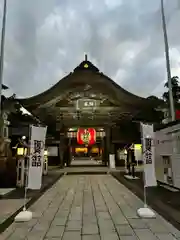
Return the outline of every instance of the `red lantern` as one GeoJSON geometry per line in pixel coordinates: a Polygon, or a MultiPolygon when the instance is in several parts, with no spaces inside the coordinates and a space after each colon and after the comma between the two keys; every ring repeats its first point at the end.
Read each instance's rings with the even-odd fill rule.
{"type": "Polygon", "coordinates": [[[96,130],[93,128],[89,128],[88,131],[90,134],[89,145],[92,145],[96,143],[96,130]]]}
{"type": "Polygon", "coordinates": [[[78,129],[77,134],[77,141],[79,144],[92,145],[96,142],[96,133],[95,129],[91,128],[87,128],[89,129],[78,129]]]}
{"type": "Polygon", "coordinates": [[[176,120],[179,120],[180,118],[180,110],[176,110],[176,120]]]}
{"type": "Polygon", "coordinates": [[[77,140],[78,144],[84,144],[82,136],[84,133],[84,129],[78,129],[77,134],[77,140]]]}

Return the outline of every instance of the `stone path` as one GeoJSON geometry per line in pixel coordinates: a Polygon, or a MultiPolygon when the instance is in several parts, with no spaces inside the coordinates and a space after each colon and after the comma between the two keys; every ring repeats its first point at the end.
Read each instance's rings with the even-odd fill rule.
{"type": "Polygon", "coordinates": [[[95,159],[85,158],[80,159],[78,158],[74,158],[76,159],[72,160],[71,164],[72,168],[74,166],[85,165],[83,166],[89,165],[93,165],[91,166],[98,165],[97,161],[93,160],[95,159]]]}
{"type": "Polygon", "coordinates": [[[63,177],[36,202],[31,208],[34,214],[33,218],[30,222],[24,223],[13,223],[1,236],[0,240],[4,239],[13,240],[19,240],[23,239],[30,240],[59,240],[57,239],[68,240],[72,239],[75,240],[114,240],[118,239],[125,240],[163,240],[173,240],[180,239],[180,232],[158,215],[156,219],[145,220],[137,217],[136,209],[142,206],[142,202],[135,195],[109,175],[67,175],[63,177]]]}
{"type": "MultiPolygon", "coordinates": [[[[6,197],[2,199],[0,199],[0,225],[3,224],[9,218],[18,210],[23,206],[24,202],[24,190],[22,189],[16,189],[14,193],[12,192],[6,197]]],[[[53,184],[58,177],[62,175],[62,174],[59,170],[53,169],[55,170],[50,170],[48,175],[43,177],[43,181],[41,190],[45,189],[49,184],[53,184]]],[[[38,191],[30,191],[27,195],[27,201],[31,200],[34,197],[40,192],[38,191]]],[[[6,191],[8,190],[6,189],[5,189],[6,191]]],[[[1,225],[0,227],[1,229],[1,225]]]]}
{"type": "Polygon", "coordinates": [[[0,198],[9,193],[15,190],[15,188],[0,188],[0,198]]]}
{"type": "Polygon", "coordinates": [[[22,199],[1,199],[0,202],[0,224],[1,224],[14,213],[23,206],[24,200],[22,199]]]}

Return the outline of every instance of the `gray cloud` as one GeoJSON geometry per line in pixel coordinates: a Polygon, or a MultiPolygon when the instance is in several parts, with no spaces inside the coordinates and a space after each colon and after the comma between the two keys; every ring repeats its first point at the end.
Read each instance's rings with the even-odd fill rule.
{"type": "MultiPolygon", "coordinates": [[[[113,79],[124,88],[136,94],[143,96],[147,96],[151,94],[162,94],[163,90],[163,82],[166,78],[163,37],[161,27],[160,0],[153,0],[149,1],[145,0],[76,0],[30,0],[8,0],[8,6],[5,59],[4,82],[15,92],[20,96],[31,96],[39,93],[50,87],[79,64],[83,60],[85,52],[88,53],[89,59],[99,67],[101,72],[102,71],[113,79]]],[[[172,74],[180,74],[179,68],[180,60],[179,52],[180,48],[180,35],[178,31],[177,24],[180,19],[180,5],[177,0],[166,0],[165,5],[168,27],[169,42],[171,49],[172,74]]],[[[2,0],[0,0],[0,14],[2,20],[2,0]]]]}

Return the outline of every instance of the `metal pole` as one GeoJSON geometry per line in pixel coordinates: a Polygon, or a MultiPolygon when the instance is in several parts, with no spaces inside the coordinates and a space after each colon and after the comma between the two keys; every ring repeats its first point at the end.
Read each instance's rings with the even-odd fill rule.
{"type": "Polygon", "coordinates": [[[170,110],[171,120],[174,121],[175,119],[175,114],[174,103],[172,90],[171,73],[170,63],[169,54],[168,35],[167,37],[167,35],[166,22],[164,10],[164,0],[161,0],[161,7],[162,23],[163,33],[164,37],[165,51],[166,61],[167,77],[168,81],[169,95],[169,100],[170,110]]]}
{"type": "MultiPolygon", "coordinates": [[[[147,190],[146,192],[147,189],[145,183],[145,173],[143,169],[143,174],[144,188],[144,208],[147,208],[147,190]]],[[[145,164],[143,162],[143,168],[145,164]]],[[[144,156],[144,153],[143,154],[144,156]]]]}
{"type": "Polygon", "coordinates": [[[145,180],[145,168],[144,170],[145,164],[145,148],[144,150],[145,146],[143,134],[143,130],[142,125],[144,123],[140,122],[140,126],[141,138],[142,149],[143,161],[143,188],[144,192],[143,190],[144,198],[144,208],[147,208],[147,194],[145,180]]]}
{"type": "Polygon", "coordinates": [[[1,53],[0,58],[0,116],[2,111],[1,107],[2,89],[3,80],[3,76],[4,60],[4,51],[5,39],[5,35],[6,19],[7,4],[7,0],[4,0],[3,18],[2,24],[1,39],[1,50],[0,55],[1,53]]]}
{"type": "Polygon", "coordinates": [[[27,151],[26,155],[27,159],[27,166],[25,166],[25,179],[24,194],[24,198],[23,211],[26,211],[26,204],[27,198],[28,186],[29,176],[30,160],[31,154],[30,156],[31,152],[31,139],[32,125],[29,125],[29,137],[28,135],[29,139],[28,140],[27,151]]]}

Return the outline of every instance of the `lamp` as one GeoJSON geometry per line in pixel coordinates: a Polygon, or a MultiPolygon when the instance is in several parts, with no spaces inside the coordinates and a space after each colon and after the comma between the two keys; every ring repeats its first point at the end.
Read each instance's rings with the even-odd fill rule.
{"type": "Polygon", "coordinates": [[[134,149],[137,150],[141,150],[142,148],[142,144],[134,144],[134,149]]]}
{"type": "Polygon", "coordinates": [[[48,151],[46,150],[44,150],[44,156],[48,156],[48,151]]]}
{"type": "Polygon", "coordinates": [[[27,148],[20,147],[18,148],[17,149],[17,154],[18,156],[22,156],[27,154],[27,148]]]}
{"type": "Polygon", "coordinates": [[[24,148],[20,147],[22,148],[17,148],[17,155],[19,156],[23,156],[24,154],[24,148]]]}

